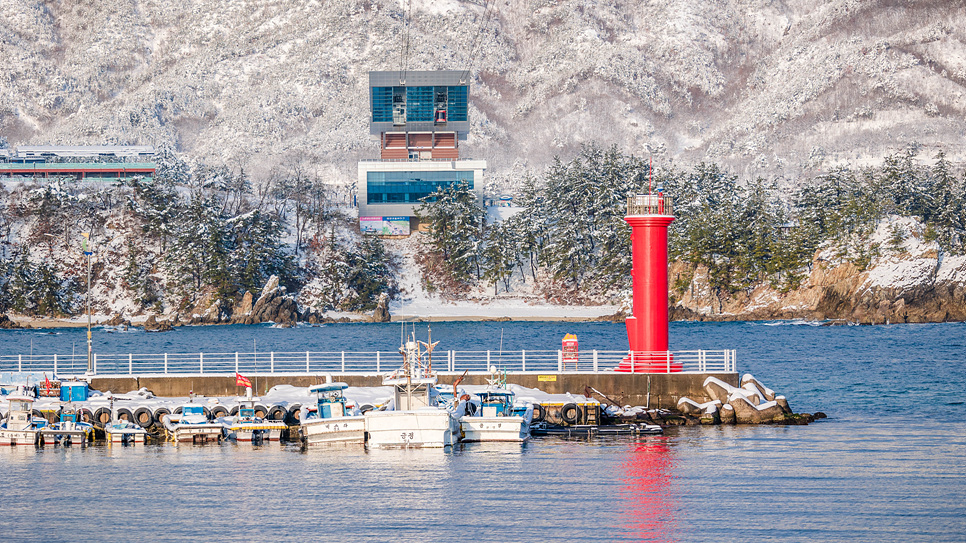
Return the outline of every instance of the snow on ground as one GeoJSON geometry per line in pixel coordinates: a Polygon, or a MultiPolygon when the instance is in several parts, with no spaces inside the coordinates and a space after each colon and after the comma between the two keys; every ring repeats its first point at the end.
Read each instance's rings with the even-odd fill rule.
{"type": "MultiPolygon", "coordinates": [[[[389,304],[390,314],[396,319],[403,320],[417,318],[440,320],[494,319],[498,318],[546,320],[587,320],[615,314],[621,308],[617,305],[583,306],[564,306],[549,304],[532,290],[532,281],[524,282],[517,276],[511,286],[511,292],[492,296],[492,285],[470,293],[462,300],[447,300],[426,290],[422,283],[422,273],[414,257],[420,251],[421,234],[416,233],[405,239],[387,240],[386,247],[398,256],[400,261],[399,277],[400,296],[389,304]]],[[[510,207],[492,209],[513,210],[510,207]]]]}

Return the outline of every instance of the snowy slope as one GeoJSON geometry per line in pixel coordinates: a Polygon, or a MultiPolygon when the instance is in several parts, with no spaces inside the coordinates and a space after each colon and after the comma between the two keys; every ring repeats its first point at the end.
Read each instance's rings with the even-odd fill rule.
{"type": "Polygon", "coordinates": [[[0,134],[11,144],[164,143],[206,162],[246,168],[256,179],[297,155],[322,176],[351,182],[357,159],[375,156],[376,148],[367,131],[367,71],[375,69],[470,69],[473,76],[472,134],[463,151],[490,161],[490,175],[511,177],[522,168],[542,169],[554,154],[568,154],[582,142],[617,143],[627,151],[690,164],[708,158],[733,166],[739,173],[810,172],[838,163],[863,164],[910,145],[931,149],[944,146],[952,162],[966,158],[959,142],[966,127],[966,13],[961,2],[892,2],[884,0],[750,1],[523,0],[518,2],[363,0],[304,1],[198,0],[186,3],[157,0],[15,1],[0,2],[0,57],[5,60],[0,80],[0,134]]]}

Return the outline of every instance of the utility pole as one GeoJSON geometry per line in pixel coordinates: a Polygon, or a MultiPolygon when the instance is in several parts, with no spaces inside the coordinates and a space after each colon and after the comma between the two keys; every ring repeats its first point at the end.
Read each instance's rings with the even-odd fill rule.
{"type": "Polygon", "coordinates": [[[91,262],[92,248],[89,244],[90,240],[90,233],[82,233],[84,239],[82,243],[83,251],[87,258],[87,289],[86,294],[87,316],[87,340],[88,350],[87,367],[86,376],[94,376],[92,345],[92,334],[91,329],[92,325],[91,308],[91,262]]]}

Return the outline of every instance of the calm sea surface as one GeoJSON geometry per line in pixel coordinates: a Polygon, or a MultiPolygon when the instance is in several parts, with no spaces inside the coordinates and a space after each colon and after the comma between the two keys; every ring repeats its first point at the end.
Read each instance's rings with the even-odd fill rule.
{"type": "MultiPolygon", "coordinates": [[[[738,372],[749,372],[788,398],[795,411],[828,413],[830,419],[807,426],[710,427],[671,428],[664,436],[586,441],[538,437],[523,445],[464,445],[452,451],[364,451],[360,446],[302,451],[292,446],[176,446],[0,449],[0,541],[282,541],[779,541],[966,541],[966,324],[825,327],[786,323],[671,323],[672,349],[738,349],[738,372]]],[[[393,350],[399,343],[399,325],[350,324],[288,329],[248,326],[182,328],[165,334],[95,332],[95,350],[106,353],[214,352],[265,351],[393,350]]],[[[626,335],[620,323],[433,323],[433,336],[441,348],[459,350],[498,349],[502,333],[504,350],[556,349],[565,333],[577,333],[583,349],[618,350],[626,347],[626,335]]],[[[85,330],[0,331],[0,355],[85,352],[85,330]]]]}

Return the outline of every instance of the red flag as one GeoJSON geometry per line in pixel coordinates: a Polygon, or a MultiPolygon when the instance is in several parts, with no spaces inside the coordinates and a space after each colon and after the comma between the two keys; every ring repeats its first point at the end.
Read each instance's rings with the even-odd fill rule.
{"type": "Polygon", "coordinates": [[[241,375],[236,372],[236,386],[252,387],[251,381],[246,377],[241,375]]]}

